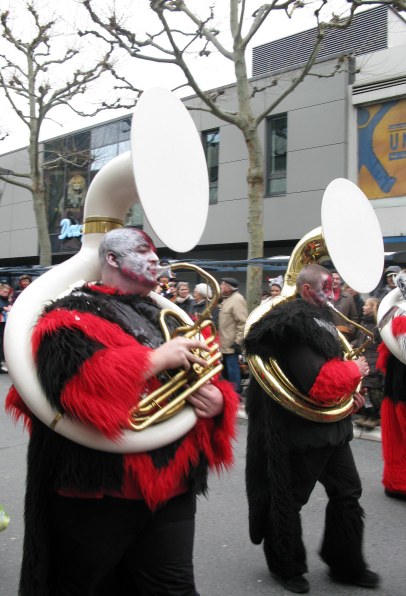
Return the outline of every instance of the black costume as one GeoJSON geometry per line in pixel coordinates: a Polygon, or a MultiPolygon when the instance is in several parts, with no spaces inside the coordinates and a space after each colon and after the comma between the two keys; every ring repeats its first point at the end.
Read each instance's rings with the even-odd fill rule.
{"type": "MultiPolygon", "coordinates": [[[[349,444],[352,437],[352,424],[349,417],[340,421],[327,423],[310,421],[290,412],[275,401],[252,379],[249,386],[247,399],[248,429],[246,484],[249,507],[249,526],[252,543],[259,544],[264,540],[264,550],[269,571],[283,578],[290,578],[307,572],[306,553],[302,538],[300,508],[307,502],[317,481],[324,485],[329,499],[326,511],[325,528],[320,554],[337,578],[350,580],[361,576],[367,567],[362,554],[363,511],[359,503],[362,489],[349,444]]],[[[274,308],[251,328],[245,340],[245,348],[248,355],[257,354],[263,358],[275,358],[288,378],[304,393],[321,403],[332,403],[339,397],[354,391],[360,379],[358,368],[354,363],[342,361],[342,350],[328,310],[313,306],[299,298],[274,308]]]]}
{"type": "MultiPolygon", "coordinates": [[[[199,419],[193,429],[174,443],[146,453],[128,454],[107,453],[79,445],[51,430],[31,414],[13,387],[8,396],[6,406],[16,419],[23,415],[31,432],[28,455],[24,550],[19,596],[54,596],[62,594],[126,594],[125,587],[117,584],[126,576],[119,573],[120,565],[126,564],[126,574],[131,573],[141,595],[178,594],[180,576],[185,582],[183,594],[194,594],[192,556],[195,503],[195,495],[206,491],[208,468],[230,465],[232,458],[231,439],[234,433],[234,422],[237,400],[229,384],[213,379],[224,397],[224,413],[214,419],[199,419]],[[159,577],[159,555],[157,565],[150,550],[155,546],[168,565],[168,554],[176,553],[176,566],[165,580],[159,577]],[[176,528],[172,541],[166,532],[169,527],[176,528]],[[76,557],[76,566],[84,566],[72,575],[72,564],[76,557]],[[175,578],[173,591],[168,587],[175,578]],[[70,576],[76,576],[74,585],[70,576]],[[100,554],[95,552],[100,544],[100,554]]],[[[110,439],[119,439],[122,428],[127,428],[128,412],[144,392],[148,393],[160,385],[160,379],[154,377],[145,382],[143,373],[148,369],[150,351],[164,343],[158,323],[159,308],[148,298],[125,294],[101,285],[88,285],[52,304],[38,322],[33,335],[33,345],[40,381],[47,398],[55,409],[98,430],[110,439]]]]}

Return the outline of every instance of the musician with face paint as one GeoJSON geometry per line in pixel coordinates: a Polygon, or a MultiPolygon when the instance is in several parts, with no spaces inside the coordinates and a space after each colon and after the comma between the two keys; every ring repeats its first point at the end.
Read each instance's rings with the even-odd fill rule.
{"type": "MultiPolygon", "coordinates": [[[[333,422],[319,422],[308,420],[283,407],[269,396],[252,377],[249,386],[246,405],[248,427],[246,484],[249,507],[249,527],[251,540],[256,544],[263,542],[267,565],[274,579],[286,589],[295,593],[309,592],[309,583],[303,575],[307,572],[306,553],[302,537],[300,510],[308,501],[317,481],[324,486],[328,499],[320,556],[330,568],[330,577],[337,582],[375,589],[379,581],[378,575],[368,569],[362,551],[363,527],[363,510],[359,503],[362,488],[349,443],[353,436],[351,417],[333,422]]],[[[341,344],[327,303],[333,299],[333,287],[331,273],[320,265],[310,265],[300,270],[296,284],[298,297],[277,306],[251,327],[245,339],[245,350],[248,355],[258,355],[265,361],[270,358],[276,359],[283,372],[301,392],[321,404],[336,404],[339,398],[354,392],[355,410],[364,404],[363,394],[356,391],[361,378],[369,374],[368,365],[364,357],[351,361],[344,361],[341,344]]]]}
{"type": "MultiPolygon", "coordinates": [[[[9,393],[6,406],[15,418],[23,417],[31,432],[28,457],[24,551],[19,596],[100,596],[109,594],[177,595],[196,596],[193,567],[193,548],[196,495],[206,492],[208,469],[229,467],[232,461],[232,443],[238,400],[230,384],[215,377],[187,398],[198,417],[195,426],[179,440],[149,452],[133,454],[106,453],[79,445],[49,429],[28,410],[14,388],[9,393]]],[[[128,412],[140,399],[164,382],[166,370],[188,369],[194,364],[205,364],[196,349],[208,351],[205,343],[180,336],[165,343],[159,324],[160,309],[148,293],[156,287],[160,264],[152,240],[143,232],[131,227],[109,231],[100,242],[101,282],[86,284],[46,307],[35,328],[33,344],[40,382],[47,398],[56,410],[99,431],[110,439],[119,441],[122,430],[128,428],[128,412]]]]}

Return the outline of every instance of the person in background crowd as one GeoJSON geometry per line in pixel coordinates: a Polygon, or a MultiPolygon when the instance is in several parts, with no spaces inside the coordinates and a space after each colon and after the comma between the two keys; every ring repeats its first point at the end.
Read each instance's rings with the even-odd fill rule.
{"type": "MultiPolygon", "coordinates": [[[[380,412],[383,395],[383,384],[384,380],[381,372],[377,370],[376,365],[378,354],[377,349],[380,342],[380,336],[377,327],[377,312],[379,301],[377,298],[371,297],[365,301],[363,308],[363,315],[360,324],[374,334],[374,341],[367,346],[364,353],[369,366],[369,375],[363,379],[362,387],[367,391],[364,393],[365,401],[365,405],[359,412],[359,416],[355,420],[356,425],[363,428],[372,429],[380,424],[380,412]]],[[[368,337],[361,329],[357,329],[356,333],[356,337],[352,344],[354,348],[360,347],[368,337]]]]}
{"type": "Polygon", "coordinates": [[[396,277],[401,271],[401,267],[393,265],[386,268],[384,272],[384,281],[385,285],[383,287],[379,288],[373,292],[373,296],[377,297],[380,301],[391,291],[396,288],[396,277]]]}
{"type": "Polygon", "coordinates": [[[11,309],[12,289],[10,285],[2,283],[0,286],[0,374],[7,374],[8,372],[4,357],[4,352],[3,343],[5,327],[7,319],[7,316],[11,309]]]}
{"type": "Polygon", "coordinates": [[[12,299],[13,301],[14,302],[25,288],[32,283],[32,277],[29,275],[25,274],[20,276],[17,288],[14,291],[12,299]]]}
{"type": "Polygon", "coordinates": [[[247,305],[245,299],[238,291],[239,283],[237,279],[230,277],[225,277],[221,279],[220,289],[222,297],[222,301],[220,309],[218,326],[220,345],[220,350],[222,354],[224,367],[223,374],[226,379],[233,383],[237,393],[241,395],[241,375],[239,357],[241,350],[243,341],[245,324],[248,316],[247,305]]]}
{"type": "MultiPolygon", "coordinates": [[[[351,320],[356,322],[358,315],[357,310],[352,296],[346,291],[342,289],[342,280],[339,274],[335,271],[332,272],[333,288],[333,298],[332,303],[335,308],[345,316],[351,320]]],[[[345,337],[349,340],[353,339],[355,330],[354,326],[344,321],[337,313],[333,313],[333,320],[338,330],[342,332],[345,337]]]]}
{"type": "Polygon", "coordinates": [[[159,263],[161,268],[164,268],[165,271],[163,271],[167,274],[168,280],[176,281],[176,274],[172,271],[169,260],[166,258],[162,258],[159,263]]]}
{"type": "Polygon", "coordinates": [[[279,275],[281,276],[279,276],[275,278],[269,278],[268,281],[268,288],[267,296],[272,298],[277,296],[281,294],[282,289],[283,285],[283,276],[279,275]]]}
{"type": "Polygon", "coordinates": [[[190,314],[192,309],[193,302],[193,298],[190,292],[189,287],[189,283],[184,281],[179,281],[176,285],[176,296],[175,303],[181,308],[188,314],[190,314]]]}
{"type": "MultiPolygon", "coordinates": [[[[330,576],[335,582],[375,589],[379,582],[379,575],[368,569],[363,554],[363,510],[359,502],[362,491],[360,478],[355,465],[350,445],[353,434],[351,416],[328,423],[308,420],[285,408],[267,394],[253,376],[249,384],[246,406],[248,417],[246,484],[249,509],[249,524],[250,538],[255,545],[264,542],[264,552],[271,575],[286,589],[295,593],[308,593],[310,584],[304,576],[307,571],[306,552],[302,537],[300,511],[308,501],[318,480],[324,487],[328,498],[325,519],[325,526],[320,556],[330,569],[330,576]]],[[[368,375],[369,368],[365,357],[350,361],[343,360],[343,352],[337,331],[332,322],[331,310],[325,306],[333,297],[331,273],[320,265],[309,265],[301,270],[297,278],[297,298],[274,308],[251,327],[245,338],[244,347],[247,355],[256,355],[267,361],[271,358],[276,359],[283,372],[303,394],[307,395],[321,405],[336,404],[342,396],[354,392],[355,408],[361,408],[364,402],[363,395],[355,391],[362,377],[368,375]]]]}
{"type": "MultiPolygon", "coordinates": [[[[208,470],[228,467],[232,461],[232,439],[235,435],[235,417],[238,401],[231,384],[217,378],[213,378],[187,398],[197,417],[196,425],[180,439],[144,453],[110,453],[86,447],[65,438],[41,422],[31,413],[14,388],[8,394],[6,408],[16,419],[23,417],[30,430],[25,509],[25,534],[19,596],[96,596],[138,594],[160,596],[171,594],[196,596],[193,567],[193,549],[196,494],[206,493],[208,470]]],[[[128,424],[129,411],[143,394],[148,394],[167,380],[166,370],[187,369],[194,364],[204,365],[200,350],[208,351],[205,343],[180,336],[165,343],[159,322],[160,310],[148,293],[156,286],[158,261],[155,247],[147,234],[134,228],[110,230],[102,239],[99,250],[101,282],[87,284],[47,306],[35,326],[32,343],[40,382],[47,400],[66,417],[95,429],[109,439],[119,441],[128,424]]]]}
{"type": "Polygon", "coordinates": [[[346,292],[352,296],[356,308],[357,314],[357,318],[352,320],[358,323],[360,321],[364,315],[363,307],[364,305],[364,301],[358,292],[346,284],[344,284],[343,288],[346,292]]]}
{"type": "MultiPolygon", "coordinates": [[[[195,286],[193,293],[193,302],[191,307],[191,311],[190,315],[194,322],[203,312],[208,304],[208,301],[212,299],[213,293],[209,285],[205,283],[200,283],[195,286]]],[[[212,319],[217,329],[218,327],[219,308],[217,305],[212,312],[212,319]]]]}
{"type": "Polygon", "coordinates": [[[213,296],[212,291],[208,284],[204,283],[200,283],[195,286],[193,293],[192,316],[193,320],[195,320],[200,316],[206,307],[207,303],[213,296]]]}
{"type": "MultiPolygon", "coordinates": [[[[386,495],[396,499],[406,500],[406,358],[406,317],[403,312],[399,312],[386,324],[391,326],[391,330],[402,355],[402,361],[392,354],[384,343],[380,343],[377,367],[385,374],[384,389],[384,397],[381,407],[381,432],[384,467],[383,476],[383,483],[386,495]]],[[[403,301],[406,301],[406,270],[402,270],[396,277],[396,284],[402,294],[403,301]]]]}
{"type": "Polygon", "coordinates": [[[275,282],[270,285],[270,295],[272,298],[277,296],[281,294],[282,288],[283,287],[279,284],[275,282]]]}
{"type": "Polygon", "coordinates": [[[176,300],[176,283],[175,278],[169,277],[168,271],[166,271],[158,276],[158,283],[155,291],[160,294],[164,297],[172,301],[176,300]]]}

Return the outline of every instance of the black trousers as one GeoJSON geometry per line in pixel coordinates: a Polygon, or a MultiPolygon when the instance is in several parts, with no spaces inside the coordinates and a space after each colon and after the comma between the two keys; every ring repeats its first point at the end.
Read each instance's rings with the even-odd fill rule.
{"type": "Polygon", "coordinates": [[[96,499],[85,499],[67,498],[55,495],[51,510],[53,534],[51,567],[52,572],[50,593],[54,596],[162,596],[198,596],[194,583],[193,560],[194,522],[196,507],[195,496],[189,493],[172,499],[155,512],[151,512],[143,501],[138,501],[112,498],[96,499]]]}
{"type": "Polygon", "coordinates": [[[303,452],[290,452],[290,461],[293,504],[291,526],[293,539],[290,553],[291,561],[286,561],[286,550],[284,560],[279,560],[278,555],[272,547],[272,538],[271,534],[264,540],[264,551],[270,570],[284,577],[304,574],[307,570],[306,553],[302,538],[300,511],[308,501],[317,481],[321,482],[325,489],[329,500],[326,510],[324,534],[320,554],[323,559],[337,576],[347,579],[358,577],[363,573],[366,567],[362,553],[363,521],[363,511],[359,503],[362,491],[360,479],[355,464],[350,446],[347,444],[343,446],[313,449],[303,452]]]}

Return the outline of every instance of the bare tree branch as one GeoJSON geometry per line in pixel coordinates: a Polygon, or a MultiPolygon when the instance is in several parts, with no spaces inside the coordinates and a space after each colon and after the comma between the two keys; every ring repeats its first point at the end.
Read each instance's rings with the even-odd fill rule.
{"type": "MultiPolygon", "coordinates": [[[[28,190],[32,194],[40,247],[40,262],[44,265],[51,265],[51,247],[48,228],[47,202],[43,178],[43,158],[39,146],[39,137],[42,125],[54,109],[64,105],[77,113],[81,113],[74,104],[80,96],[85,94],[94,82],[98,82],[101,76],[113,69],[112,55],[114,48],[108,45],[105,54],[83,67],[78,64],[80,53],[79,48],[69,47],[58,50],[56,42],[59,35],[56,31],[57,19],[44,19],[33,0],[26,0],[24,7],[26,12],[31,18],[31,30],[18,35],[11,19],[10,13],[6,11],[0,15],[0,27],[7,50],[0,54],[0,79],[1,91],[14,112],[27,127],[29,135],[29,167],[26,173],[13,173],[7,176],[1,176],[2,181],[28,190]],[[22,179],[32,180],[30,184],[23,183],[22,179]],[[60,75],[66,71],[66,75],[60,75]]],[[[100,104],[94,112],[109,108],[107,100],[104,106],[100,104]]]]}

